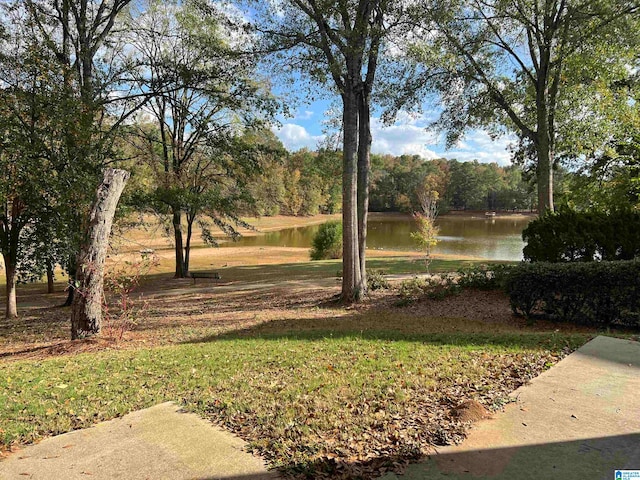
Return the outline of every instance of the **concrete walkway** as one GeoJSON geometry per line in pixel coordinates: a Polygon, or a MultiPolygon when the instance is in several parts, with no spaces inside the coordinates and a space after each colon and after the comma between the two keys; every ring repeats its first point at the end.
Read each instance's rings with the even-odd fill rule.
{"type": "Polygon", "coordinates": [[[640,343],[600,336],[593,340],[526,385],[512,393],[517,401],[490,419],[479,422],[461,445],[443,448],[423,462],[409,467],[404,476],[386,475],[384,480],[451,479],[517,479],[614,480],[615,470],[640,470],[640,343]]]}
{"type": "Polygon", "coordinates": [[[93,480],[170,480],[203,479],[269,480],[279,478],[273,473],[267,471],[262,461],[244,450],[245,443],[233,435],[216,427],[194,414],[184,413],[173,403],[166,403],[144,410],[134,412],[121,418],[99,424],[94,427],[50,438],[19,451],[0,463],[0,479],[93,480]]]}

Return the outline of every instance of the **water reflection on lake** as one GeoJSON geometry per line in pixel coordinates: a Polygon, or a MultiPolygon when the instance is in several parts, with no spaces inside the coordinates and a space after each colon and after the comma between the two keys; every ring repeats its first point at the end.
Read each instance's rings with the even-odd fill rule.
{"type": "MultiPolygon", "coordinates": [[[[523,243],[520,235],[532,217],[512,216],[489,218],[482,216],[447,215],[438,218],[437,224],[440,228],[439,242],[435,249],[435,253],[478,257],[490,260],[522,260],[523,243]]],[[[415,231],[415,223],[408,216],[382,216],[373,214],[369,220],[367,243],[369,248],[383,250],[415,251],[417,248],[409,233],[415,231]]],[[[234,243],[226,243],[226,245],[241,246],[267,246],[310,247],[313,237],[320,225],[314,225],[271,232],[252,237],[245,237],[234,243]]]]}

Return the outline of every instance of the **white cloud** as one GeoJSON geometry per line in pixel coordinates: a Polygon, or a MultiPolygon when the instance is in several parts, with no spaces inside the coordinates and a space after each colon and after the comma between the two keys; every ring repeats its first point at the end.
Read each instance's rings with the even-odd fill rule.
{"type": "Polygon", "coordinates": [[[434,147],[437,143],[437,135],[426,131],[423,125],[418,125],[419,121],[413,118],[404,118],[405,123],[401,123],[400,119],[393,125],[385,127],[379,118],[373,117],[371,124],[372,136],[373,140],[372,145],[372,153],[399,155],[405,154],[414,155],[419,155],[424,158],[429,159],[440,157],[429,146],[434,147]]]}
{"type": "MultiPolygon", "coordinates": [[[[418,155],[426,159],[443,158],[456,159],[460,161],[469,161],[476,160],[483,163],[495,162],[501,165],[509,165],[511,156],[508,147],[516,138],[512,136],[504,136],[493,140],[487,132],[482,130],[471,131],[450,150],[444,150],[442,138],[434,132],[426,130],[426,126],[430,123],[431,119],[427,114],[412,114],[401,112],[393,125],[385,126],[379,117],[372,117],[371,126],[373,140],[372,145],[372,152],[379,154],[404,155],[418,155]]],[[[286,123],[279,127],[274,127],[273,131],[289,151],[295,151],[305,147],[311,150],[317,149],[318,143],[325,139],[325,135],[313,135],[304,127],[296,123],[286,123]]],[[[309,110],[298,114],[297,119],[304,115],[313,115],[309,110]]]]}
{"type": "Polygon", "coordinates": [[[324,135],[312,135],[302,126],[292,123],[286,123],[281,126],[272,128],[272,130],[282,142],[289,151],[296,151],[302,148],[306,148],[313,150],[317,148],[319,142],[320,142],[324,139],[324,135]]]}
{"type": "Polygon", "coordinates": [[[394,121],[394,125],[404,125],[408,124],[421,126],[426,128],[431,122],[435,121],[438,117],[437,112],[431,112],[427,114],[423,112],[418,113],[414,112],[408,112],[401,109],[396,115],[394,121]]]}
{"type": "Polygon", "coordinates": [[[310,110],[306,110],[302,111],[298,111],[294,117],[293,119],[296,120],[307,120],[311,118],[314,114],[314,112],[310,110]]]}
{"type": "Polygon", "coordinates": [[[494,140],[486,131],[480,130],[475,130],[466,134],[463,141],[459,141],[453,149],[443,152],[442,156],[452,159],[456,159],[462,161],[468,161],[477,160],[483,163],[488,163],[495,162],[501,165],[507,165],[510,163],[511,155],[507,148],[515,141],[515,137],[509,135],[500,137],[494,140]]]}

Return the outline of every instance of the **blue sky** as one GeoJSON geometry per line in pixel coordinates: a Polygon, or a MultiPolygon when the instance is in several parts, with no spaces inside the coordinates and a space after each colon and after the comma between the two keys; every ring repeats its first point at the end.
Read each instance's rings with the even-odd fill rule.
{"type": "MultiPolygon", "coordinates": [[[[443,137],[425,128],[437,118],[425,105],[423,114],[415,115],[401,112],[393,125],[384,126],[379,112],[372,114],[372,152],[377,154],[412,155],[416,154],[426,159],[441,158],[457,159],[461,161],[477,160],[486,163],[495,162],[501,165],[510,165],[509,144],[514,141],[514,137],[503,137],[493,140],[486,131],[471,130],[452,148],[446,149],[443,137]]],[[[277,61],[268,58],[258,69],[264,73],[266,82],[274,94],[282,99],[291,108],[290,117],[279,117],[280,125],[271,128],[289,151],[295,151],[304,148],[315,150],[324,137],[325,124],[330,110],[340,110],[341,106],[335,91],[330,85],[321,86],[295,68],[296,60],[289,63],[284,60],[285,55],[277,61]],[[327,99],[333,97],[333,102],[327,99]]],[[[245,12],[240,15],[253,15],[253,10],[251,14],[245,12]]]]}
{"type": "MultiPolygon", "coordinates": [[[[402,112],[392,126],[384,126],[379,116],[374,113],[372,120],[372,153],[400,155],[405,154],[417,154],[427,159],[443,157],[463,161],[470,161],[476,159],[481,162],[496,162],[501,165],[508,165],[510,156],[507,148],[512,139],[504,136],[493,141],[486,132],[479,130],[470,131],[454,148],[446,150],[442,137],[425,129],[434,117],[427,114],[415,115],[402,112]]],[[[313,150],[323,138],[323,123],[326,117],[325,113],[330,110],[331,104],[326,100],[321,100],[308,104],[299,104],[290,118],[280,118],[281,125],[272,129],[291,152],[305,147],[313,150]]]]}

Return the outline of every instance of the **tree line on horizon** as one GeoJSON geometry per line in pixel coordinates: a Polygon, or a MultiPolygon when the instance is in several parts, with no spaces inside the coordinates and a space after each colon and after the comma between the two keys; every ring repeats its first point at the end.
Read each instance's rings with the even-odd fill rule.
{"type": "MultiPolygon", "coordinates": [[[[497,211],[537,211],[537,197],[534,179],[517,164],[502,166],[495,162],[461,161],[454,159],[425,159],[417,155],[371,154],[371,162],[369,207],[371,211],[412,213],[421,209],[420,194],[437,192],[438,212],[474,210],[497,211]]],[[[316,150],[302,149],[289,153],[271,132],[266,131],[261,134],[272,145],[278,145],[277,154],[248,185],[253,201],[240,208],[244,214],[262,216],[285,215],[301,216],[340,213],[342,204],[340,171],[342,152],[321,147],[316,150]]],[[[555,193],[558,204],[581,210],[611,211],[620,208],[640,209],[640,143],[631,142],[619,147],[621,151],[614,159],[603,155],[588,169],[570,169],[558,165],[555,172],[555,193]]]]}
{"type": "MultiPolygon", "coordinates": [[[[443,159],[424,159],[417,155],[371,154],[371,161],[369,210],[377,212],[395,212],[412,213],[421,209],[420,195],[426,193],[437,192],[438,211],[442,213],[452,210],[473,210],[534,211],[537,207],[535,189],[523,176],[520,168],[514,165],[500,166],[496,163],[465,162],[443,159]]],[[[322,148],[315,151],[304,149],[284,155],[280,160],[271,162],[256,179],[248,184],[255,202],[246,208],[246,214],[263,216],[284,215],[302,216],[340,213],[342,203],[340,169],[342,152],[322,148]]]]}

